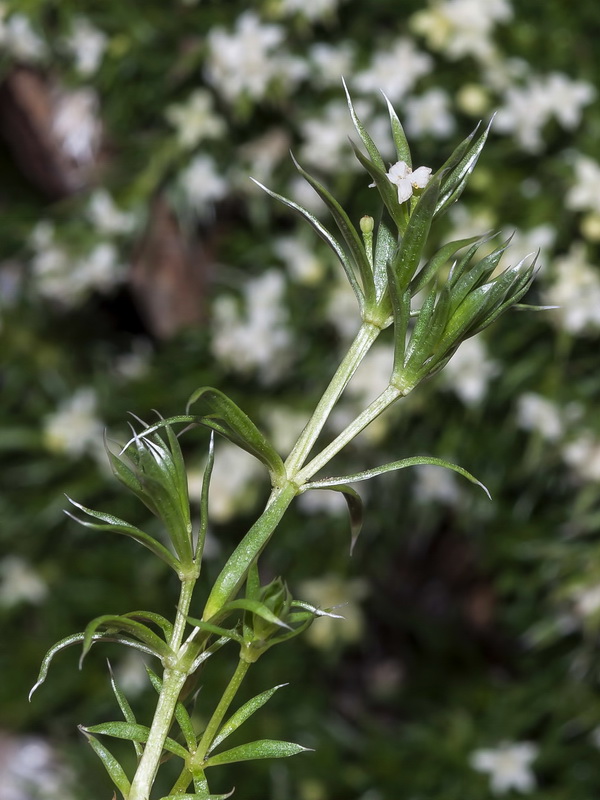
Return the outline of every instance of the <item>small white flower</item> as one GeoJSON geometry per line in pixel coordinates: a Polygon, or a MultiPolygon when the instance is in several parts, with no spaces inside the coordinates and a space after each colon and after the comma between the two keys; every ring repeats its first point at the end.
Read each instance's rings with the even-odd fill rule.
{"type": "Polygon", "coordinates": [[[4,558],[0,563],[0,607],[8,608],[23,603],[40,604],[48,594],[48,588],[46,583],[30,564],[20,557],[15,555],[11,555],[4,558]]]}
{"type": "Polygon", "coordinates": [[[405,202],[412,196],[415,189],[423,189],[428,183],[431,177],[432,169],[427,167],[422,166],[413,171],[405,161],[397,161],[390,169],[387,173],[388,180],[397,186],[398,196],[398,201],[401,203],[405,202]]]}
{"type": "Polygon", "coordinates": [[[496,794],[502,794],[512,789],[525,793],[533,791],[536,786],[535,776],[531,768],[531,764],[538,755],[539,749],[535,744],[528,742],[503,742],[493,749],[478,749],[472,755],[470,761],[472,767],[479,772],[487,773],[490,778],[491,789],[496,794]]]}
{"type": "Polygon", "coordinates": [[[181,146],[185,148],[193,148],[204,139],[214,139],[223,135],[226,129],[224,120],[215,113],[213,97],[208,91],[200,89],[192,92],[186,102],[172,105],[166,109],[165,116],[175,129],[181,146]]]}
{"type": "Polygon", "coordinates": [[[594,436],[591,432],[584,432],[576,438],[565,445],[562,451],[562,456],[564,460],[574,471],[580,479],[596,482],[600,482],[600,440],[594,436]]]}
{"type": "Polygon", "coordinates": [[[47,447],[54,452],[67,454],[73,457],[80,457],[90,450],[103,450],[102,434],[103,424],[96,414],[97,406],[97,399],[95,391],[89,387],[77,390],[74,395],[64,401],[55,412],[47,416],[44,422],[44,439],[47,447]]]}
{"type": "Polygon", "coordinates": [[[2,20],[4,8],[0,8],[0,44],[12,55],[18,60],[28,63],[38,61],[46,55],[46,46],[44,42],[34,30],[29,19],[25,15],[18,13],[12,14],[7,21],[2,20]]]}
{"type": "Polygon", "coordinates": [[[574,210],[588,210],[600,213],[600,164],[590,157],[583,155],[578,155],[574,165],[575,181],[566,195],[565,202],[567,207],[574,210]]]}
{"type": "Polygon", "coordinates": [[[76,70],[83,76],[89,76],[95,73],[100,65],[107,46],[107,35],[91,24],[89,20],[80,16],[73,21],[71,32],[65,43],[66,49],[74,56],[76,70]]]}
{"type": "Polygon", "coordinates": [[[320,87],[339,86],[342,76],[352,74],[354,61],[354,49],[350,43],[344,42],[336,46],[323,43],[316,43],[309,51],[309,59],[313,75],[313,83],[320,87]]]}
{"type": "Polygon", "coordinates": [[[407,99],[404,105],[406,123],[405,127],[409,137],[419,138],[426,134],[442,140],[452,134],[456,126],[456,122],[450,111],[450,97],[443,89],[434,88],[417,97],[411,97],[407,99]]]}
{"type": "Polygon", "coordinates": [[[553,402],[542,396],[532,392],[528,392],[519,397],[517,403],[517,424],[523,429],[537,432],[548,441],[556,441],[564,434],[564,426],[559,409],[553,402]]]}
{"type": "Polygon", "coordinates": [[[377,50],[369,68],[358,73],[353,83],[357,90],[366,94],[371,95],[379,90],[383,91],[393,104],[403,99],[407,93],[412,90],[419,78],[431,72],[433,65],[433,60],[430,55],[419,50],[411,38],[401,36],[388,51],[377,50]]]}
{"type": "Polygon", "coordinates": [[[100,145],[101,137],[101,123],[98,115],[99,101],[96,92],[89,88],[82,88],[69,92],[61,92],[56,99],[52,124],[52,130],[63,153],[78,164],[84,164],[94,160],[100,145]]]}
{"type": "Polygon", "coordinates": [[[586,246],[581,241],[573,244],[568,253],[556,259],[550,272],[550,283],[544,293],[544,302],[559,307],[550,313],[557,323],[568,332],[574,335],[583,335],[597,331],[600,327],[600,274],[595,266],[588,262],[586,246]]]}
{"type": "Polygon", "coordinates": [[[205,213],[215,201],[222,199],[228,192],[228,182],[218,173],[215,163],[209,156],[202,155],[195,157],[189,165],[180,176],[179,181],[188,202],[199,214],[205,213]]]}
{"type": "Polygon", "coordinates": [[[133,232],[136,222],[136,217],[134,213],[122,211],[115,203],[111,195],[105,189],[97,189],[91,196],[89,202],[87,212],[88,216],[92,222],[100,232],[108,234],[125,234],[133,232]]]}
{"type": "Polygon", "coordinates": [[[499,373],[499,366],[496,361],[490,358],[483,339],[479,337],[473,337],[463,342],[447,364],[441,375],[442,385],[452,390],[461,400],[465,405],[474,406],[481,402],[485,396],[489,382],[499,373]]]}

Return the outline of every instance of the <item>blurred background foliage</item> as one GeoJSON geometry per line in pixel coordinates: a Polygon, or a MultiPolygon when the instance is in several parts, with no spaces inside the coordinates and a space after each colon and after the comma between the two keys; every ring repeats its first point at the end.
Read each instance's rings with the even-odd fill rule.
{"type": "MultiPolygon", "coordinates": [[[[10,0],[0,4],[0,211],[1,451],[4,459],[0,508],[1,729],[0,744],[1,800],[110,797],[109,782],[75,728],[116,714],[104,658],[109,656],[122,685],[147,716],[154,700],[139,662],[117,651],[93,652],[79,673],[76,652],[63,653],[31,705],[26,699],[46,647],[101,613],[120,613],[140,607],[171,615],[176,591],[165,567],[130,542],[82,530],[63,516],[64,494],[144,526],[148,517],[111,480],[103,450],[102,431],[122,440],[128,415],[179,414],[192,390],[205,383],[224,389],[270,434],[282,452],[291,446],[358,324],[351,294],[325,247],[307,226],[256,188],[250,175],[326,217],[291,165],[289,149],[335,193],[355,220],[374,210],[372,194],[347,142],[351,127],[339,79],[344,74],[366,127],[392,160],[383,88],[405,124],[416,162],[436,169],[477,122],[497,112],[490,139],[463,199],[439,224],[438,241],[495,230],[513,238],[506,264],[538,250],[540,267],[531,300],[561,307],[544,313],[514,312],[462,347],[446,369],[376,423],[343,455],[346,472],[417,454],[445,457],[468,468],[491,488],[493,503],[456,475],[431,466],[379,478],[366,488],[367,524],[352,559],[348,554],[347,519],[335,493],[316,492],[295,504],[261,566],[266,576],[284,575],[295,595],[325,605],[344,603],[345,622],[320,619],[304,638],[270,652],[248,679],[247,696],[284,681],[291,682],[251,724],[257,737],[293,738],[317,751],[286,762],[253,765],[228,774],[244,800],[467,800],[514,792],[551,800],[590,800],[600,784],[600,706],[597,639],[600,620],[598,350],[600,322],[600,118],[596,2],[585,0],[568,9],[560,0],[446,0],[434,1],[266,0],[255,4],[148,0],[143,4],[64,0],[10,0]]],[[[221,441],[211,490],[212,522],[205,574],[213,577],[264,501],[268,487],[253,461],[221,441]]],[[[388,378],[392,344],[383,335],[332,417],[329,434],[342,427],[388,378]]],[[[200,721],[233,664],[224,656],[207,665],[198,706],[200,721]]],[[[198,432],[184,439],[196,499],[207,438],[198,432]]]]}

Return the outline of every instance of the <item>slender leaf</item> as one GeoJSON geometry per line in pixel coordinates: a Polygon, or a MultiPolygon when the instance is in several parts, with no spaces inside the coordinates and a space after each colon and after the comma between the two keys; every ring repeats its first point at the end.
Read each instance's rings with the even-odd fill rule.
{"type": "Polygon", "coordinates": [[[371,269],[361,237],[342,207],[323,185],[302,168],[292,155],[296,169],[315,190],[328,207],[348,247],[361,279],[362,286],[367,306],[371,303],[374,297],[374,285],[371,269]]]}
{"type": "Polygon", "coordinates": [[[351,141],[352,148],[356,157],[366,171],[370,174],[384,204],[390,215],[396,224],[399,230],[403,231],[406,227],[407,213],[398,200],[398,196],[397,191],[387,176],[385,169],[381,169],[376,165],[366,156],[362,152],[355,143],[351,141]]]}
{"type": "Polygon", "coordinates": [[[433,178],[426,186],[410,218],[397,254],[392,263],[392,269],[398,288],[398,293],[402,294],[408,286],[418,268],[429,233],[440,187],[440,176],[433,178]]]}
{"type": "Polygon", "coordinates": [[[482,243],[483,239],[479,236],[476,236],[454,241],[445,245],[437,251],[435,255],[429,260],[425,266],[414,278],[410,286],[411,294],[414,295],[421,291],[455,253],[462,248],[475,242],[482,243]]]}
{"type": "Polygon", "coordinates": [[[400,295],[398,285],[392,272],[392,267],[388,263],[388,278],[389,294],[391,302],[394,320],[394,360],[393,371],[391,381],[395,382],[402,372],[404,367],[407,333],[411,310],[411,295],[408,289],[400,295]]]}
{"type": "MultiPolygon", "coordinates": [[[[84,732],[105,735],[120,739],[129,740],[133,742],[143,743],[147,742],[150,730],[147,726],[119,721],[112,721],[88,727],[81,728],[84,732]]],[[[189,757],[188,751],[181,745],[169,737],[167,737],[163,746],[163,749],[185,760],[189,757]]]]}
{"type": "Polygon", "coordinates": [[[194,617],[188,616],[187,619],[189,623],[200,629],[237,642],[241,644],[244,640],[242,636],[235,631],[235,629],[227,629],[212,623],[194,617]]]}
{"type": "MultiPolygon", "coordinates": [[[[30,691],[29,696],[30,701],[33,694],[46,680],[50,664],[57,653],[70,646],[83,642],[85,637],[85,633],[81,632],[66,637],[56,643],[47,651],[42,662],[36,682],[30,691]]],[[[146,654],[159,657],[159,655],[155,650],[140,642],[136,641],[117,635],[110,635],[104,632],[96,633],[91,637],[92,643],[99,641],[117,642],[138,650],[146,654]]]]}
{"type": "Polygon", "coordinates": [[[198,564],[202,561],[208,526],[208,503],[210,484],[214,463],[214,431],[211,431],[209,443],[208,454],[203,476],[200,506],[200,522],[195,553],[194,556],[195,560],[198,564]]]}
{"type": "Polygon", "coordinates": [[[205,762],[204,767],[215,766],[244,761],[271,758],[278,758],[289,757],[304,752],[312,750],[312,748],[307,748],[294,743],[276,740],[267,740],[259,740],[236,747],[219,754],[212,756],[205,762]]]}
{"type": "MultiPolygon", "coordinates": [[[[116,682],[112,668],[109,661],[107,661],[109,670],[111,685],[114,694],[123,715],[127,723],[136,724],[137,722],[135,715],[126,697],[122,691],[118,686],[116,682]]],[[[137,756],[139,759],[144,751],[139,742],[134,741],[133,744],[137,756]]]]}
{"type": "Polygon", "coordinates": [[[117,760],[99,740],[89,733],[88,729],[80,725],[79,729],[84,735],[90,745],[99,757],[113,782],[122,795],[125,800],[128,797],[131,785],[123,769],[117,760]]]}
{"type": "Polygon", "coordinates": [[[226,800],[234,794],[235,788],[226,794],[212,794],[208,795],[204,793],[178,793],[167,795],[159,800],[226,800]]]}
{"type": "Polygon", "coordinates": [[[192,394],[187,404],[186,412],[189,413],[189,408],[196,403],[200,402],[209,415],[202,418],[198,421],[224,434],[228,439],[256,457],[268,468],[272,478],[280,480],[285,478],[285,469],[282,459],[273,447],[245,413],[226,395],[217,389],[206,386],[198,389],[192,394]]]}
{"type": "Polygon", "coordinates": [[[94,634],[99,627],[105,627],[109,633],[125,631],[130,635],[138,639],[152,649],[153,653],[158,654],[160,658],[167,659],[174,656],[173,652],[163,639],[146,626],[140,623],[121,615],[103,615],[96,618],[89,623],[84,631],[83,648],[80,664],[83,659],[90,649],[94,634]]]}
{"type": "Polygon", "coordinates": [[[169,640],[173,632],[173,626],[171,622],[158,613],[145,611],[135,611],[131,612],[127,612],[121,616],[133,619],[147,620],[155,624],[163,631],[166,640],[169,640]]]}
{"type": "Polygon", "coordinates": [[[323,240],[328,244],[340,261],[352,288],[357,298],[362,313],[364,305],[364,295],[357,279],[353,265],[345,252],[339,243],[335,238],[322,224],[315,216],[301,206],[290,200],[272,191],[256,180],[252,179],[256,184],[272,197],[292,209],[296,211],[307,220],[323,240]]]}
{"type": "Polygon", "coordinates": [[[493,116],[489,123],[479,137],[475,138],[479,125],[471,134],[454,152],[442,168],[445,172],[445,176],[435,211],[436,216],[441,213],[461,195],[468,177],[474,168],[485,144],[493,121],[493,116]]]}
{"type": "Polygon", "coordinates": [[[304,485],[303,489],[316,488],[329,488],[343,484],[363,481],[387,472],[398,470],[413,466],[426,465],[440,466],[454,471],[461,475],[484,490],[487,495],[491,497],[486,487],[468,471],[461,467],[439,458],[424,456],[417,456],[385,464],[378,467],[357,473],[338,477],[324,478],[304,485]]]}
{"type": "Polygon", "coordinates": [[[252,600],[245,598],[240,599],[229,602],[222,606],[219,612],[219,616],[226,614],[234,610],[244,610],[256,615],[268,622],[286,628],[290,628],[286,623],[275,615],[267,605],[257,600],[252,600]]]}
{"type": "Polygon", "coordinates": [[[379,302],[386,293],[388,282],[388,276],[387,272],[388,266],[392,261],[393,256],[397,248],[397,243],[395,238],[384,223],[380,223],[378,227],[374,263],[374,276],[376,299],[379,302]]]}
{"type": "Polygon", "coordinates": [[[279,689],[289,684],[280,684],[252,698],[243,705],[225,722],[212,742],[208,751],[209,754],[225,740],[225,739],[235,731],[253,714],[267,702],[275,693],[279,689]]]}
{"type": "Polygon", "coordinates": [[[357,115],[344,79],[342,79],[343,86],[345,92],[350,113],[354,126],[362,141],[373,163],[381,169],[385,171],[385,164],[378,149],[357,115]]]}
{"type": "Polygon", "coordinates": [[[405,162],[412,169],[412,159],[410,149],[403,128],[397,115],[388,97],[382,92],[386,101],[392,129],[392,134],[397,154],[397,160],[405,162]]]}
{"type": "Polygon", "coordinates": [[[179,564],[177,560],[167,548],[151,536],[138,528],[113,515],[104,512],[96,511],[86,507],[67,496],[67,498],[73,505],[92,517],[102,520],[107,524],[93,523],[79,518],[67,510],[63,512],[83,526],[94,530],[105,531],[126,535],[143,545],[164,561],[177,572],[179,564]]]}

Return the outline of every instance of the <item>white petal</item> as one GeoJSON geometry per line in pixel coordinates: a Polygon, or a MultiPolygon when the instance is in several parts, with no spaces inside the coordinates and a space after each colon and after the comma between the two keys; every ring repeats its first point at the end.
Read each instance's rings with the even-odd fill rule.
{"type": "Polygon", "coordinates": [[[426,186],[430,179],[432,171],[431,168],[421,166],[411,174],[411,181],[413,186],[419,188],[423,188],[426,186]]]}
{"type": "Polygon", "coordinates": [[[398,161],[391,167],[387,174],[388,179],[393,183],[399,183],[397,182],[404,179],[410,174],[410,170],[406,162],[402,161],[398,161]]]}
{"type": "Polygon", "coordinates": [[[413,195],[413,187],[409,178],[405,178],[397,181],[398,191],[398,199],[401,204],[406,201],[413,195]]]}

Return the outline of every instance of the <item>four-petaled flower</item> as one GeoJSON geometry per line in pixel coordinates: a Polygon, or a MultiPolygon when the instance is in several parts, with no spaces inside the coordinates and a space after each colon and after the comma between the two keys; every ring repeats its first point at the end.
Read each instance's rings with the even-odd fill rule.
{"type": "Polygon", "coordinates": [[[431,168],[422,166],[413,171],[405,161],[397,161],[386,174],[391,183],[396,184],[398,191],[398,202],[403,203],[411,197],[415,189],[424,189],[430,179],[432,171],[431,168]]]}
{"type": "Polygon", "coordinates": [[[531,768],[531,762],[538,756],[538,748],[535,744],[528,742],[503,742],[493,749],[479,749],[472,753],[470,761],[472,767],[478,771],[488,773],[490,777],[491,788],[494,794],[501,794],[513,789],[523,792],[530,792],[535,789],[536,784],[535,777],[531,768]]]}

